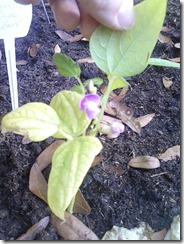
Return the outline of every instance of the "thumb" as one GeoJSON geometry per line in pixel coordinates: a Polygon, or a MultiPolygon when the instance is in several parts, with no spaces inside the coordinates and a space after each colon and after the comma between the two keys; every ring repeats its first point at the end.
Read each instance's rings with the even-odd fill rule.
{"type": "Polygon", "coordinates": [[[110,28],[120,30],[128,29],[129,28],[134,24],[135,20],[135,16],[133,8],[133,0],[89,0],[78,0],[79,5],[81,5],[85,10],[87,12],[100,23],[110,28]]]}

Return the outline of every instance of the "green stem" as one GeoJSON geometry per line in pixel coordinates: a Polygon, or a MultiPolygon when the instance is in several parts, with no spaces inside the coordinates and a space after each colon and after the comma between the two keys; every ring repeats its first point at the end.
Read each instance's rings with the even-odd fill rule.
{"type": "Polygon", "coordinates": [[[104,114],[105,110],[109,97],[109,95],[111,91],[112,85],[114,81],[117,78],[114,76],[108,76],[109,83],[108,84],[106,92],[104,95],[103,100],[102,106],[97,122],[95,127],[92,131],[91,135],[96,136],[97,132],[98,134],[98,129],[101,121],[104,114]]]}
{"type": "Polygon", "coordinates": [[[78,77],[76,77],[76,78],[80,85],[82,90],[82,94],[85,95],[85,89],[83,84],[80,78],[78,77]]]}

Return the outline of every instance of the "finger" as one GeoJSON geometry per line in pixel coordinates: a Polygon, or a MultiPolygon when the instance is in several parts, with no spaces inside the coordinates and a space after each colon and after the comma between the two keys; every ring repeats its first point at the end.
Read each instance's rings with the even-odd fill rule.
{"type": "Polygon", "coordinates": [[[84,6],[79,6],[80,10],[81,17],[80,24],[80,28],[81,32],[85,38],[89,39],[91,35],[94,31],[99,25],[100,23],[89,14],[87,13],[83,7],[84,6]]]}
{"type": "Polygon", "coordinates": [[[106,26],[113,29],[121,30],[130,28],[133,25],[135,21],[135,17],[133,9],[133,0],[82,0],[78,0],[79,5],[83,6],[88,13],[94,17],[97,21],[106,26]]]}
{"type": "Polygon", "coordinates": [[[68,30],[72,30],[76,28],[79,24],[80,20],[80,12],[77,4],[75,0],[49,0],[52,11],[54,15],[56,21],[59,26],[64,29],[68,30]]]}
{"type": "Polygon", "coordinates": [[[39,4],[40,2],[40,0],[14,0],[15,2],[23,4],[39,4]]]}

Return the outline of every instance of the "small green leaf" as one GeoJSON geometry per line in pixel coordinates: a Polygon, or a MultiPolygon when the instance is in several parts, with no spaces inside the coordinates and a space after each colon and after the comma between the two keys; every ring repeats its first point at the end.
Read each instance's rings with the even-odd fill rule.
{"type": "Polygon", "coordinates": [[[69,57],[63,54],[59,53],[55,53],[53,56],[53,59],[58,69],[59,73],[61,76],[70,77],[79,77],[81,72],[80,66],[74,61],[69,57]]]}
{"type": "Polygon", "coordinates": [[[159,66],[168,67],[176,68],[180,68],[180,64],[178,63],[173,62],[171,61],[158,58],[150,58],[148,62],[149,65],[159,66]]]}
{"type": "Polygon", "coordinates": [[[83,90],[81,86],[80,85],[76,85],[74,86],[69,90],[76,92],[80,94],[83,94],[83,90]]]}
{"type": "Polygon", "coordinates": [[[76,92],[64,90],[56,94],[52,99],[50,105],[57,113],[60,119],[60,122],[61,134],[59,129],[55,135],[52,135],[57,138],[62,138],[63,132],[68,135],[75,137],[82,135],[85,132],[91,121],[87,117],[86,113],[79,108],[80,102],[82,99],[84,97],[76,92]]]}
{"type": "Polygon", "coordinates": [[[116,89],[125,87],[129,85],[129,83],[122,77],[116,77],[115,76],[114,81],[112,85],[111,90],[112,91],[116,89]]]}
{"type": "Polygon", "coordinates": [[[95,78],[89,79],[84,82],[84,85],[85,87],[88,86],[91,80],[93,81],[93,84],[99,87],[100,86],[103,84],[103,80],[101,78],[97,77],[95,78]]]}
{"type": "Polygon", "coordinates": [[[135,75],[142,72],[147,66],[149,58],[153,50],[155,45],[165,17],[167,0],[146,0],[134,6],[135,13],[136,17],[136,22],[134,26],[130,29],[125,31],[118,31],[109,29],[103,26],[100,26],[95,30],[90,39],[90,51],[93,58],[97,66],[107,74],[115,75],[121,77],[127,77],[135,75]]]}
{"type": "Polygon", "coordinates": [[[83,136],[70,141],[63,144],[56,150],[53,156],[52,162],[52,166],[48,182],[48,202],[51,209],[55,215],[64,220],[64,212],[68,207],[72,199],[76,194],[95,157],[102,149],[102,145],[98,138],[90,136],[83,136]]]}
{"type": "Polygon", "coordinates": [[[2,122],[2,133],[11,132],[27,137],[30,140],[35,142],[44,140],[50,136],[57,132],[60,122],[59,118],[55,110],[48,105],[38,102],[33,102],[24,105],[16,110],[12,111],[3,117],[2,122]]]}

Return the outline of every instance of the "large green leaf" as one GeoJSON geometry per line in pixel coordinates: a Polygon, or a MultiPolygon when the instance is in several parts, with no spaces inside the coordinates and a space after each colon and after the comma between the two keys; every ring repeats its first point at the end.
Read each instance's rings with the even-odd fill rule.
{"type": "Polygon", "coordinates": [[[125,31],[117,31],[109,29],[103,26],[99,26],[92,35],[90,39],[90,49],[92,57],[99,68],[104,71],[108,75],[114,75],[122,77],[126,77],[135,75],[142,72],[147,66],[149,58],[152,52],[157,41],[158,36],[164,21],[166,9],[167,0],[146,0],[134,6],[136,18],[136,22],[134,26],[130,29],[125,31]]]}
{"type": "Polygon", "coordinates": [[[52,99],[50,104],[52,108],[56,111],[59,116],[60,120],[60,124],[61,132],[60,134],[60,130],[53,136],[57,138],[62,138],[63,132],[73,137],[76,137],[81,135],[85,132],[91,121],[87,117],[86,113],[79,108],[80,102],[83,97],[83,96],[77,93],[78,92],[64,90],[56,94],[52,99]]]}
{"type": "Polygon", "coordinates": [[[40,102],[33,102],[25,105],[9,113],[3,117],[1,125],[2,131],[2,133],[11,132],[25,136],[31,140],[37,142],[37,141],[41,141],[53,135],[58,130],[60,122],[59,118],[57,114],[54,109],[50,107],[50,106],[40,102]]]}
{"type": "Polygon", "coordinates": [[[63,54],[59,53],[55,53],[53,56],[53,59],[56,65],[61,76],[70,77],[79,77],[81,72],[80,66],[74,61],[69,57],[63,54]]]}
{"type": "Polygon", "coordinates": [[[102,145],[98,138],[90,136],[83,136],[67,142],[61,145],[55,152],[52,161],[52,166],[48,182],[48,202],[51,209],[55,215],[62,219],[64,218],[64,212],[68,207],[72,199],[76,194],[80,186],[92,163],[95,157],[102,149],[102,145]]]}

